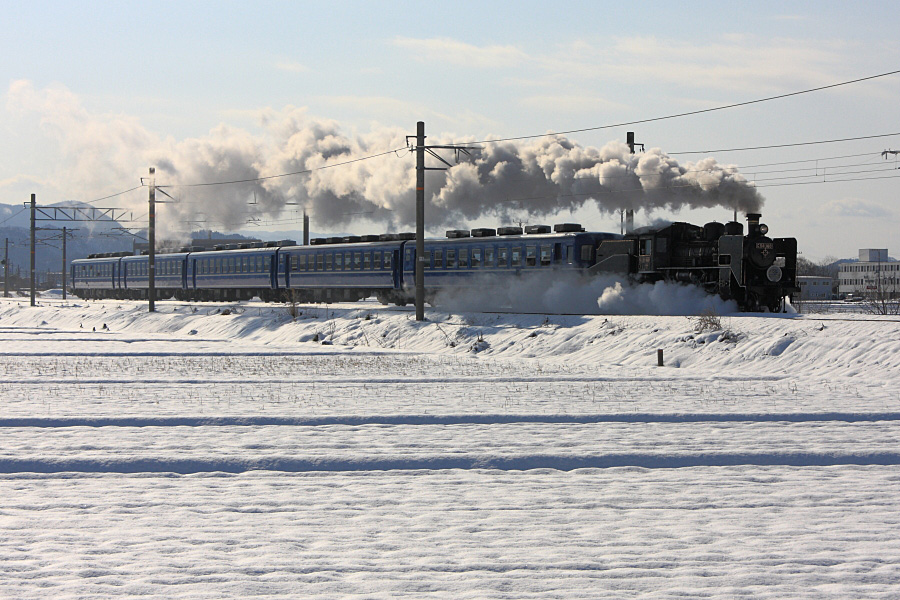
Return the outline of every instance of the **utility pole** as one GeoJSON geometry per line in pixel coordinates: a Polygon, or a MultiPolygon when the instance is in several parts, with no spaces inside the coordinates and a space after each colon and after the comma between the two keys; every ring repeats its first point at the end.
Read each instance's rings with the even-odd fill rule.
{"type": "Polygon", "coordinates": [[[67,300],[66,284],[67,286],[66,274],[66,248],[67,228],[63,225],[62,232],[62,267],[61,271],[62,281],[62,296],[63,300],[67,300]]]}
{"type": "MultiPolygon", "coordinates": [[[[625,225],[624,229],[626,233],[630,233],[634,228],[634,209],[628,209],[625,213],[625,225]]],[[[631,155],[635,153],[635,149],[634,132],[627,132],[626,137],[626,142],[629,147],[631,155]]],[[[643,144],[636,144],[640,146],[643,151],[643,144]]]]}
{"type": "Polygon", "coordinates": [[[424,300],[425,296],[424,273],[425,260],[424,251],[424,227],[425,171],[432,170],[445,170],[453,166],[433,151],[437,149],[450,149],[456,151],[457,162],[459,162],[459,152],[469,155],[468,149],[462,146],[442,145],[425,146],[425,126],[424,122],[420,121],[417,124],[417,132],[416,136],[407,136],[407,144],[412,137],[416,138],[416,222],[415,293],[416,321],[424,321],[424,300]],[[441,167],[425,167],[425,152],[427,152],[447,166],[447,168],[441,167]]]}
{"type": "Polygon", "coordinates": [[[416,233],[415,290],[416,321],[424,321],[424,297],[425,293],[424,284],[424,203],[425,167],[424,163],[425,141],[424,122],[420,121],[417,124],[416,147],[416,233]]]}
{"type": "Polygon", "coordinates": [[[305,246],[309,245],[309,237],[310,233],[309,228],[309,216],[304,208],[303,217],[303,245],[305,246]]]}
{"type": "Polygon", "coordinates": [[[149,249],[148,286],[149,312],[155,312],[155,298],[156,294],[155,285],[155,194],[156,190],[155,181],[155,167],[149,167],[149,221],[148,225],[149,249]]]}
{"type": "Polygon", "coordinates": [[[31,235],[30,242],[30,304],[32,307],[36,305],[36,291],[35,268],[35,241],[36,201],[36,195],[31,193],[30,212],[30,231],[31,235]]]}
{"type": "Polygon", "coordinates": [[[5,240],[5,251],[3,264],[4,266],[4,297],[9,297],[8,285],[9,269],[9,264],[8,253],[9,241],[7,237],[5,240]]]}

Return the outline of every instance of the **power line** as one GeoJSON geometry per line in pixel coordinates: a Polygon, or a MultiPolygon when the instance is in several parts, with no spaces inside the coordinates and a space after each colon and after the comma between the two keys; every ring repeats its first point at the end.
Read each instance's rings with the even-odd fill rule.
{"type": "Polygon", "coordinates": [[[140,189],[144,185],[139,185],[126,190],[99,198],[92,200],[84,202],[90,204],[122,195],[140,189]]]}
{"type": "MultiPolygon", "coordinates": [[[[590,192],[546,195],[515,198],[508,198],[504,200],[498,200],[497,203],[525,202],[555,198],[576,198],[580,197],[588,199],[592,197],[605,195],[643,193],[692,188],[696,187],[697,183],[683,183],[685,184],[670,185],[656,189],[635,188],[614,190],[614,189],[597,190],[590,192]]],[[[838,179],[825,179],[829,177],[861,173],[869,173],[884,172],[886,169],[876,170],[857,172],[836,173],[831,176],[826,174],[797,176],[790,178],[776,178],[761,180],[765,182],[783,179],[801,179],[815,177],[821,179],[817,181],[798,181],[794,182],[754,184],[755,188],[775,187],[793,185],[804,185],[853,181],[863,181],[885,179],[900,177],[900,173],[888,176],[874,176],[838,179]]]]}
{"type": "Polygon", "coordinates": [[[760,103],[834,88],[893,75],[900,73],[900,69],[880,74],[799,91],[715,107],[657,117],[624,122],[606,125],[539,134],[463,143],[459,145],[485,144],[536,138],[555,135],[565,135],[627,126],[701,114],[760,103]]]}
{"type": "Polygon", "coordinates": [[[741,166],[740,168],[743,169],[772,166],[779,166],[783,165],[834,160],[846,158],[855,158],[865,156],[880,156],[880,153],[865,152],[867,153],[862,153],[846,155],[842,155],[827,157],[789,161],[784,161],[772,163],[767,163],[741,166]]]}
{"type": "Polygon", "coordinates": [[[749,147],[719,149],[698,151],[666,152],[666,154],[671,155],[700,154],[744,151],[751,150],[772,149],[823,144],[888,137],[896,136],[900,136],[900,132],[896,133],[884,134],[827,140],[807,142],[749,147]]]}
{"type": "Polygon", "coordinates": [[[156,187],[178,188],[199,187],[237,184],[242,183],[249,183],[304,174],[363,161],[408,149],[404,147],[395,149],[372,155],[366,156],[324,166],[287,173],[255,178],[217,182],[208,182],[189,184],[185,184],[157,185],[156,187]]]}
{"type": "Polygon", "coordinates": [[[23,207],[20,211],[8,217],[2,221],[0,221],[0,225],[1,225],[7,222],[22,213],[29,209],[23,207]]]}

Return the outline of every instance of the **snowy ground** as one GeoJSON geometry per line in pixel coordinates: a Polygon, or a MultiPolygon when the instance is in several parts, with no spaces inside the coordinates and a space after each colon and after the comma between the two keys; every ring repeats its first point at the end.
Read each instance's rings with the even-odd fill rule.
{"type": "Polygon", "coordinates": [[[416,323],[413,311],[365,303],[304,307],[296,320],[282,306],[162,303],[148,315],[145,303],[45,300],[35,309],[19,298],[0,303],[0,598],[91,598],[143,596],[161,598],[333,597],[396,598],[897,598],[900,591],[900,321],[863,315],[819,314],[790,317],[722,317],[724,330],[697,333],[687,317],[505,315],[428,311],[429,322],[416,323]],[[666,366],[657,367],[657,349],[663,349],[666,366]]]}

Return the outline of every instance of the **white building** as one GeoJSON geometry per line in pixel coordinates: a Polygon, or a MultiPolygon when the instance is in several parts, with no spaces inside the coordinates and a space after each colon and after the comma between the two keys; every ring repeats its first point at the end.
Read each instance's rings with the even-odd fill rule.
{"type": "Polygon", "coordinates": [[[830,300],[832,297],[832,291],[833,281],[831,277],[819,276],[796,276],[800,287],[800,301],[813,300],[830,300]]]}
{"type": "Polygon", "coordinates": [[[900,297],[900,262],[889,260],[887,249],[859,249],[859,262],[842,264],[839,271],[839,294],[844,295],[850,295],[861,296],[877,294],[884,294],[888,298],[900,297]]]}

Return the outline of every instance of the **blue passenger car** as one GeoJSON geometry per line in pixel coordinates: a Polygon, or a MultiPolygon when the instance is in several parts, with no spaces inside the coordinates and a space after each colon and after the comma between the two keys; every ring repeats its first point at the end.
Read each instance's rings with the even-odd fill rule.
{"type": "Polygon", "coordinates": [[[92,255],[85,259],[77,259],[72,261],[70,267],[71,271],[70,276],[71,288],[78,296],[86,298],[103,298],[122,293],[122,277],[121,264],[123,254],[113,253],[114,254],[92,255]]]}
{"type": "MultiPolygon", "coordinates": [[[[450,230],[447,239],[425,239],[424,268],[426,298],[433,299],[436,293],[449,289],[475,289],[488,285],[506,285],[514,278],[527,278],[552,271],[559,272],[583,273],[594,264],[597,246],[604,240],[622,238],[616,233],[591,233],[580,231],[564,231],[551,234],[549,226],[536,226],[523,235],[521,228],[502,228],[503,235],[494,235],[494,230],[472,230],[477,235],[470,237],[468,231],[450,230]]],[[[416,254],[414,242],[409,242],[404,246],[403,263],[403,286],[410,300],[414,294],[416,254]]]]}
{"type": "MultiPolygon", "coordinates": [[[[156,297],[160,299],[174,297],[181,298],[184,287],[185,265],[186,253],[162,253],[155,256],[155,279],[156,297]]],[[[133,255],[122,258],[121,278],[122,284],[121,292],[116,297],[135,299],[147,299],[149,289],[149,255],[133,255]]]]}
{"type": "Polygon", "coordinates": [[[267,301],[275,299],[275,266],[279,248],[271,247],[193,252],[186,257],[185,298],[207,300],[232,300],[249,299],[255,296],[267,301]]]}
{"type": "Polygon", "coordinates": [[[397,293],[401,288],[399,264],[403,242],[398,240],[384,241],[354,242],[285,247],[280,249],[277,270],[277,288],[290,291],[292,297],[305,301],[353,301],[375,295],[384,303],[398,299],[397,293]]]}

